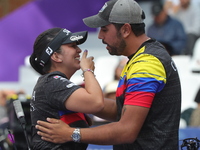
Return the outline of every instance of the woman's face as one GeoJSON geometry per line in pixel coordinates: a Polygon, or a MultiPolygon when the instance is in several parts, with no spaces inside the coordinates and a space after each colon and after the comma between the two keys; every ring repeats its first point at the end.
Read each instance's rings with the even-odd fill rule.
{"type": "Polygon", "coordinates": [[[66,44],[61,46],[61,50],[60,57],[62,61],[62,65],[68,69],[71,70],[75,70],[75,71],[79,69],[80,69],[80,53],[83,51],[75,44],[77,43],[69,43],[71,44],[66,44]]]}

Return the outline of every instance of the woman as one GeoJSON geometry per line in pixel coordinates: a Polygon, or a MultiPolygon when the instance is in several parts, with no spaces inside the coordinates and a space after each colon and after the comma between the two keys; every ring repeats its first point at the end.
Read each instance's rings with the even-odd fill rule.
{"type": "Polygon", "coordinates": [[[86,150],[88,144],[80,143],[75,143],[80,139],[76,139],[76,137],[71,137],[75,142],[70,142],[63,144],[56,144],[48,142],[41,140],[41,137],[37,135],[37,131],[35,127],[37,120],[46,120],[47,117],[58,118],[73,127],[77,127],[77,132],[79,127],[89,127],[90,123],[89,118],[83,113],[95,113],[99,111],[104,107],[102,90],[99,84],[96,79],[93,71],[95,67],[94,66],[93,57],[87,57],[87,51],[84,51],[81,61],[80,58],[81,49],[77,45],[85,42],[87,38],[87,31],[82,32],[72,33],[69,30],[60,28],[52,28],[41,33],[36,39],[34,45],[34,49],[30,59],[31,66],[39,73],[42,75],[38,80],[34,88],[32,96],[31,105],[32,135],[32,142],[33,150],[80,150],[86,150]],[[81,68],[85,83],[85,89],[79,86],[70,81],[71,76],[81,68]]]}

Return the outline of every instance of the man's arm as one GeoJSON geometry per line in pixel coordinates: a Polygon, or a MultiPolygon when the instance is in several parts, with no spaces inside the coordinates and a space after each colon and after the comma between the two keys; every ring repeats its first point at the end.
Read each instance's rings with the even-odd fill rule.
{"type": "MultiPolygon", "coordinates": [[[[91,128],[81,128],[80,133],[81,131],[81,142],[86,143],[104,145],[110,145],[126,143],[130,143],[134,141],[137,137],[149,111],[149,108],[142,107],[138,106],[125,105],[122,111],[122,115],[121,119],[117,122],[115,122],[100,126],[91,128]]],[[[71,136],[75,128],[71,128],[66,124],[58,120],[52,119],[54,120],[47,120],[53,123],[50,123],[52,124],[46,122],[38,121],[38,125],[35,127],[40,130],[38,134],[42,136],[42,139],[50,142],[57,143],[62,143],[67,142],[72,140],[71,136]]]]}
{"type": "Polygon", "coordinates": [[[101,111],[94,114],[92,115],[94,115],[109,121],[116,121],[117,111],[117,107],[116,100],[105,98],[104,99],[104,107],[101,111]]]}

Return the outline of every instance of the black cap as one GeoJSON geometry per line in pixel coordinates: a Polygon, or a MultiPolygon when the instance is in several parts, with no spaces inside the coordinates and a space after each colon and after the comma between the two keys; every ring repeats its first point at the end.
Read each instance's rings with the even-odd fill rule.
{"type": "Polygon", "coordinates": [[[85,42],[87,38],[87,31],[73,33],[66,29],[61,29],[59,33],[57,35],[48,45],[42,55],[40,59],[40,65],[44,66],[47,61],[48,61],[50,57],[53,53],[54,52],[59,49],[60,46],[64,44],[67,44],[76,42],[77,45],[81,44],[85,42]]]}
{"type": "MultiPolygon", "coordinates": [[[[35,70],[41,74],[44,74],[43,69],[43,68],[50,58],[53,53],[59,49],[61,45],[72,43],[76,42],[77,45],[84,43],[86,41],[88,33],[87,31],[77,32],[73,33],[68,30],[64,28],[60,28],[60,31],[58,33],[48,44],[42,53],[40,57],[36,57],[34,51],[30,57],[30,63],[35,70]]],[[[53,28],[52,31],[54,30],[53,28]]]]}

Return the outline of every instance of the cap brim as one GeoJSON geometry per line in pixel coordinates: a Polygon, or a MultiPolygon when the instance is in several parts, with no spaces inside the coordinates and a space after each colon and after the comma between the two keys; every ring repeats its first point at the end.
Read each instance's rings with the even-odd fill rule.
{"type": "Polygon", "coordinates": [[[70,37],[66,39],[62,44],[67,44],[76,42],[77,45],[84,43],[86,41],[88,34],[88,32],[87,31],[83,31],[81,32],[77,32],[73,33],[69,36],[70,37]]]}
{"type": "Polygon", "coordinates": [[[89,27],[94,28],[96,28],[104,26],[111,24],[110,22],[106,21],[99,17],[98,13],[97,15],[96,15],[89,17],[83,19],[83,21],[85,24],[86,25],[89,27]]]}

